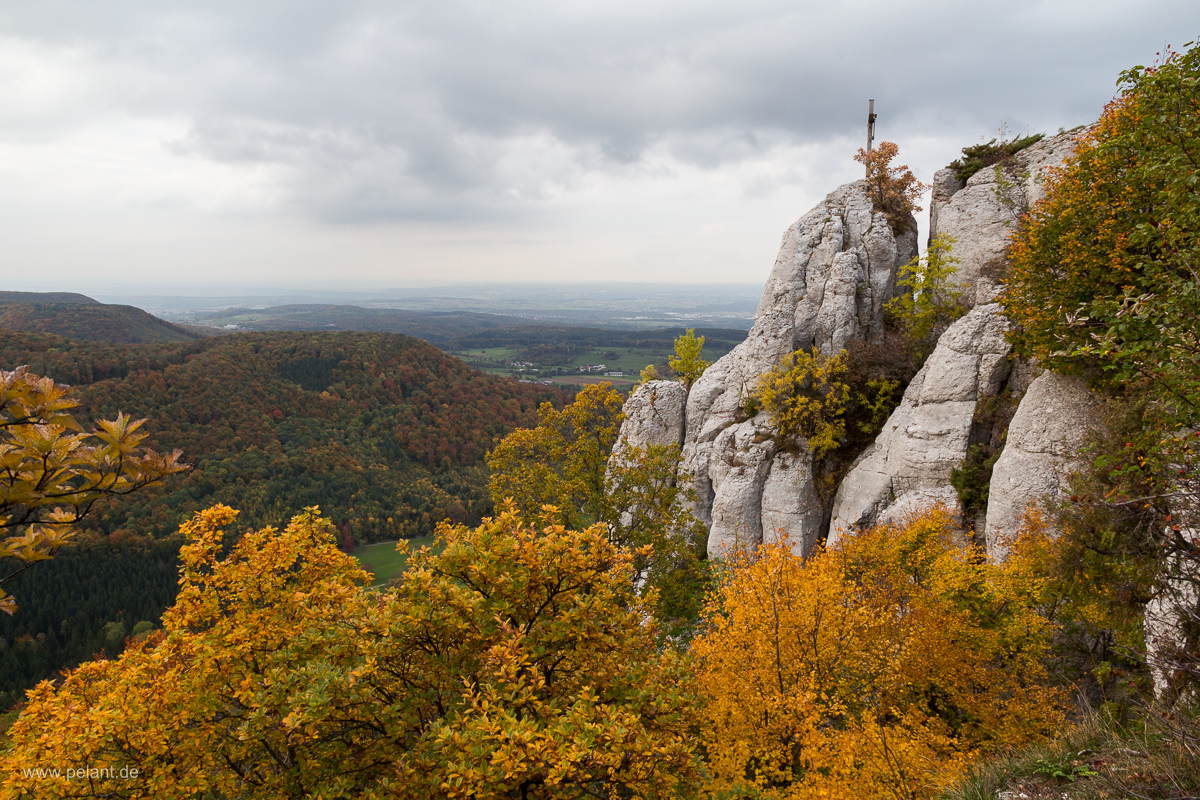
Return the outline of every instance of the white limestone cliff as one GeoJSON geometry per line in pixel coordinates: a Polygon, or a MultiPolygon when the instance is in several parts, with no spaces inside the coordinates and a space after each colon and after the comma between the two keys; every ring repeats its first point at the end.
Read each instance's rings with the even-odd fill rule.
{"type": "Polygon", "coordinates": [[[953,510],[958,510],[949,472],[962,464],[967,454],[972,425],[978,403],[997,394],[1010,373],[1009,346],[1005,336],[1010,326],[995,303],[978,306],[951,325],[906,390],[901,401],[870,448],[856,462],[841,483],[834,502],[828,540],[831,544],[849,529],[874,524],[886,516],[893,519],[900,509],[914,509],[924,501],[942,500],[953,510]]]}
{"type": "MultiPolygon", "coordinates": [[[[1045,172],[1068,155],[1078,131],[1047,138],[1014,155],[999,168],[986,167],[963,182],[946,169],[934,176],[930,234],[952,236],[958,276],[971,310],[944,333],[874,443],[855,461],[829,506],[815,491],[812,457],[802,443],[780,443],[765,413],[749,418],[746,400],[761,376],[794,349],[816,347],[827,354],[882,334],[884,303],[894,295],[896,270],[916,254],[915,229],[896,237],[883,214],[875,211],[862,181],[839,187],[787,230],[747,339],[707,369],[688,391],[656,382],[641,387],[627,405],[621,440],[636,445],[673,440],[681,443],[680,475],[696,491],[696,516],[709,527],[708,552],[715,557],[736,547],[785,537],[798,552],[806,553],[825,536],[834,541],[845,529],[881,521],[897,521],[938,501],[961,514],[949,475],[962,464],[978,431],[981,405],[1006,392],[1015,403],[1026,382],[1015,380],[1006,334],[1009,326],[995,300],[1006,246],[1018,215],[1041,196],[1045,172]]],[[[1055,487],[1047,480],[1026,485],[1014,478],[1010,467],[1034,456],[1034,448],[1014,443],[1006,461],[1003,455],[987,520],[1000,533],[1011,528],[1014,508],[1055,487]]],[[[967,528],[985,521],[982,516],[962,522],[967,528]]],[[[1063,447],[1071,448],[1067,431],[1060,431],[1063,447]]]]}
{"type": "Polygon", "coordinates": [[[995,300],[999,288],[998,277],[1003,272],[1004,256],[1011,232],[1019,216],[1043,195],[1043,184],[1047,170],[1060,164],[1069,155],[1080,132],[1076,130],[1044,139],[1016,153],[1001,166],[985,167],[961,183],[950,168],[940,170],[934,175],[930,219],[930,236],[948,236],[954,238],[953,255],[958,261],[956,280],[965,287],[968,301],[974,303],[986,303],[995,300]]]}
{"type": "MultiPolygon", "coordinates": [[[[780,452],[766,415],[748,419],[742,405],[759,378],[795,349],[817,347],[824,352],[837,352],[850,342],[879,335],[883,326],[882,305],[894,295],[896,268],[916,255],[915,222],[905,234],[895,236],[882,212],[876,212],[861,180],[838,188],[787,230],[747,339],[706,370],[687,394],[680,470],[697,492],[696,516],[710,527],[709,552],[717,556],[739,543],[755,544],[787,527],[794,546],[801,550],[815,542],[822,530],[826,511],[812,487],[811,460],[805,450],[780,452]]],[[[647,420],[644,399],[630,400],[620,438],[633,445],[645,444],[654,424],[647,420]]]]}
{"type": "Polygon", "coordinates": [[[1017,533],[1029,506],[1059,496],[1071,471],[1081,466],[1080,449],[1088,433],[1100,424],[1100,401],[1080,379],[1043,371],[1031,384],[1023,396],[1009,425],[1005,445],[993,467],[986,515],[985,540],[989,557],[995,560],[1006,556],[1011,538],[1017,533]]]}

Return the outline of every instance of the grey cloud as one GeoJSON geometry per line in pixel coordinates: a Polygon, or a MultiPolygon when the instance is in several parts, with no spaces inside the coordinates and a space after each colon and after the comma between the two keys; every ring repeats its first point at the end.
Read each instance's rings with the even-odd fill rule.
{"type": "Polygon", "coordinates": [[[1050,128],[1092,120],[1111,93],[1118,69],[1147,59],[1169,39],[1184,42],[1200,30],[1200,14],[1193,0],[1086,2],[1016,0],[1000,7],[950,0],[919,2],[607,3],[588,10],[577,4],[513,2],[348,2],[278,0],[252,3],[65,3],[47,0],[0,12],[0,31],[32,42],[81,47],[117,78],[142,70],[155,77],[125,94],[113,87],[93,99],[136,115],[180,115],[192,120],[190,135],[171,146],[194,157],[284,167],[291,204],[329,221],[493,218],[538,210],[543,186],[568,184],[587,170],[633,164],[659,144],[679,160],[708,168],[754,156],[766,145],[858,136],[866,96],[879,97],[885,130],[938,130],[972,141],[1007,119],[1013,128],[1050,128]],[[548,159],[526,142],[543,135],[556,156],[548,159]]]}

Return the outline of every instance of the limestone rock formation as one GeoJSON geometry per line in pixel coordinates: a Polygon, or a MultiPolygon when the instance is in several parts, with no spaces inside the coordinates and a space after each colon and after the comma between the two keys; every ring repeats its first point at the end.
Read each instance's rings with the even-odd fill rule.
{"type": "Polygon", "coordinates": [[[823,531],[825,507],[815,488],[811,453],[803,450],[779,452],[775,455],[763,485],[761,497],[761,526],[763,543],[786,542],[797,555],[806,556],[812,553],[823,531]]]}
{"type": "Polygon", "coordinates": [[[954,237],[953,256],[958,259],[957,281],[965,287],[968,300],[975,303],[992,302],[998,293],[998,278],[1003,270],[1004,254],[1009,234],[1020,215],[1043,195],[1042,183],[1047,169],[1059,165],[1072,150],[1080,131],[1072,131],[1044,139],[1018,152],[1000,167],[984,167],[962,183],[949,168],[937,171],[933,180],[930,235],[946,235],[954,237]]]}
{"type": "Polygon", "coordinates": [[[966,458],[977,403],[999,393],[1010,372],[1009,345],[1004,336],[1010,326],[996,303],[978,306],[951,325],[940,338],[935,349],[905,391],[900,406],[894,411],[873,445],[859,458],[842,482],[835,498],[828,539],[831,544],[848,529],[872,525],[937,498],[956,510],[957,502],[950,484],[950,472],[966,458]]]}
{"type": "Polygon", "coordinates": [[[1080,379],[1043,371],[1031,384],[1023,396],[1009,425],[1005,446],[995,463],[992,473],[984,534],[989,557],[1000,560],[1007,554],[1009,540],[1017,533],[1028,505],[1059,495],[1069,471],[1079,466],[1079,449],[1087,433],[1099,424],[1100,401],[1080,379]]]}
{"type": "MultiPolygon", "coordinates": [[[[709,527],[709,554],[719,555],[740,544],[753,544],[785,534],[796,551],[806,554],[827,531],[830,542],[850,527],[897,521],[938,501],[961,514],[950,480],[951,469],[961,466],[980,429],[980,404],[1004,391],[1017,398],[1025,383],[1014,374],[1005,335],[1009,327],[995,301],[1006,246],[1017,217],[1040,197],[1046,168],[1059,164],[1072,149],[1078,131],[1047,138],[1019,152],[998,167],[984,168],[964,182],[946,169],[934,176],[930,233],[953,236],[958,278],[973,309],[945,332],[873,445],[856,460],[829,507],[815,491],[811,454],[790,442],[782,447],[765,414],[751,416],[745,401],[760,378],[792,350],[815,347],[829,354],[882,333],[882,305],[895,294],[896,269],[916,255],[915,229],[897,237],[882,214],[875,212],[863,181],[838,188],[788,229],[746,340],[706,370],[683,399],[682,386],[671,390],[643,387],[628,403],[622,437],[633,445],[671,441],[682,442],[680,474],[696,493],[695,515],[709,527]]],[[[999,472],[994,509],[988,512],[999,534],[1011,527],[1012,510],[1028,494],[1048,487],[1048,477],[1033,487],[1016,478],[1007,463],[1053,454],[1060,444],[1050,443],[1045,453],[1014,443],[999,472]]],[[[1047,431],[1072,448],[1067,431],[1047,431]]],[[[966,528],[984,522],[982,518],[963,521],[966,528]]]]}
{"type": "Polygon", "coordinates": [[[627,399],[623,408],[626,417],[617,446],[618,450],[625,446],[670,445],[682,445],[684,430],[684,416],[688,390],[681,382],[667,380],[652,380],[642,384],[627,399]]]}
{"type": "MultiPolygon", "coordinates": [[[[710,528],[709,551],[718,555],[739,542],[753,545],[783,526],[800,525],[789,532],[795,542],[812,542],[820,534],[825,513],[812,487],[811,465],[803,454],[780,453],[765,414],[748,420],[743,405],[758,379],[792,350],[814,347],[833,353],[852,341],[877,336],[882,330],[882,305],[894,295],[896,268],[916,255],[916,226],[897,237],[882,214],[874,210],[863,181],[841,186],[788,229],[758,308],[755,322],[745,341],[708,368],[690,389],[686,403],[680,474],[692,482],[698,499],[695,514],[710,528]]],[[[642,397],[628,404],[621,438],[636,446],[661,432],[642,397]]]]}

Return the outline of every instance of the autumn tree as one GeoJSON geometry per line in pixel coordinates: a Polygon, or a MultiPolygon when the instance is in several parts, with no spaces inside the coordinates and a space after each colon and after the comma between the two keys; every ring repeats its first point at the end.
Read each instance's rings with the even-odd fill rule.
{"type": "MultiPolygon", "coordinates": [[[[12,559],[19,565],[0,576],[0,586],[35,562],[47,559],[72,538],[76,526],[102,498],[128,494],[187,468],[179,462],[180,452],[161,454],[141,447],[148,435],[140,429],[146,420],[134,420],[124,414],[96,423],[94,428],[85,428],[70,412],[79,405],[69,388],[21,367],[11,371],[0,370],[0,537],[0,558],[12,559]]],[[[16,610],[15,599],[0,587],[0,609],[11,614],[16,610]]]]}
{"type": "Polygon", "coordinates": [[[787,798],[886,797],[916,800],[935,796],[981,754],[1049,735],[1062,720],[1062,698],[1042,684],[1049,625],[1034,609],[1038,586],[1021,563],[991,566],[973,548],[957,543],[949,513],[940,507],[901,526],[883,526],[841,539],[837,547],[803,560],[780,544],[738,557],[707,609],[709,632],[694,643],[702,692],[707,699],[704,739],[717,792],[730,797],[787,798]]]}
{"type": "Polygon", "coordinates": [[[623,399],[609,382],[586,386],[573,401],[559,410],[547,402],[539,406],[536,425],[531,428],[520,428],[505,436],[486,457],[490,474],[488,489],[497,508],[509,499],[526,518],[535,518],[544,504],[555,506],[564,524],[575,527],[586,526],[605,518],[607,510],[605,479],[609,457],[619,433],[623,399]]]}
{"type": "Polygon", "coordinates": [[[868,189],[875,208],[884,213],[893,231],[898,233],[912,226],[911,214],[921,209],[915,203],[927,187],[916,178],[907,165],[892,166],[892,162],[899,153],[899,146],[892,142],[885,141],[868,151],[860,147],[853,158],[865,166],[868,189]]]}
{"type": "MultiPolygon", "coordinates": [[[[1192,42],[1184,53],[1169,50],[1158,65],[1134,67],[1120,74],[1118,95],[1107,107],[1096,125],[1079,136],[1075,151],[1046,181],[1044,194],[1012,236],[1010,268],[1001,302],[1016,326],[1015,349],[1055,371],[1079,375],[1109,398],[1106,428],[1087,448],[1090,464],[1074,477],[1068,501],[1055,508],[1052,524],[1062,532],[1055,581],[1081,640],[1103,655],[1086,661],[1101,693],[1110,691],[1113,676],[1136,670],[1144,656],[1142,619],[1145,603],[1189,587],[1179,599],[1193,610],[1176,621],[1184,648],[1195,654],[1200,640],[1193,589],[1200,570],[1200,545],[1193,533],[1200,515],[1200,438],[1200,333],[1195,320],[1200,303],[1200,91],[1200,47],[1192,42]]],[[[1200,685],[1200,667],[1193,662],[1184,684],[1200,685]]]]}
{"type": "Polygon", "coordinates": [[[547,403],[539,409],[537,426],[514,430],[488,455],[489,489],[497,508],[510,501],[528,519],[553,519],[574,528],[603,523],[612,543],[635,550],[636,582],[654,594],[654,608],[666,632],[681,633],[698,614],[708,572],[703,560],[705,530],[690,511],[694,500],[677,474],[679,447],[674,445],[620,446],[618,458],[611,458],[620,430],[623,400],[608,382],[585,387],[570,404],[558,411],[547,403]]]}
{"type": "Polygon", "coordinates": [[[674,352],[668,359],[668,365],[674,373],[685,385],[689,386],[695,382],[709,365],[701,356],[705,340],[705,336],[696,336],[694,329],[689,329],[674,340],[674,352]]]}
{"type": "Polygon", "coordinates": [[[505,798],[539,800],[585,796],[671,798],[686,794],[695,781],[688,680],[680,655],[660,649],[648,609],[633,589],[631,555],[612,545],[599,527],[576,532],[557,525],[534,528],[509,507],[476,528],[442,525],[439,551],[416,552],[398,587],[380,592],[366,590],[367,574],[337,547],[334,528],[310,509],[284,528],[246,532],[230,546],[225,538],[237,512],[218,505],[198,514],[181,529],[186,538],[178,599],[163,617],[162,632],[132,645],[117,659],[83,664],[57,685],[45,681],[31,692],[27,706],[9,731],[10,745],[0,760],[0,797],[237,798],[505,798]],[[69,780],[66,768],[85,766],[109,772],[89,780],[69,780]],[[35,770],[58,767],[64,774],[53,778],[35,770]]]}
{"type": "Polygon", "coordinates": [[[1200,197],[1195,180],[1200,168],[1200,46],[1181,53],[1170,52],[1158,66],[1133,68],[1120,75],[1121,93],[1106,108],[1097,125],[1079,138],[1076,150],[1046,181],[1045,194],[1015,233],[1010,250],[1011,269],[1002,301],[1007,315],[1019,326],[1018,349],[1052,369],[1083,374],[1097,385],[1111,387],[1144,382],[1176,409],[1183,423],[1192,425],[1200,416],[1200,348],[1194,314],[1200,303],[1200,197]]]}

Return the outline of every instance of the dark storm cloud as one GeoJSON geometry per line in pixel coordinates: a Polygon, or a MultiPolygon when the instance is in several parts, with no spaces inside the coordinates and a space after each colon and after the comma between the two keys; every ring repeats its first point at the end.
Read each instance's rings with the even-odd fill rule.
{"type": "Polygon", "coordinates": [[[185,117],[191,132],[168,145],[176,152],[227,163],[266,165],[284,170],[287,202],[324,219],[347,222],[393,219],[484,219],[537,210],[547,197],[593,170],[625,168],[659,146],[679,161],[712,168],[753,156],[772,144],[812,142],[859,133],[865,97],[878,97],[886,127],[973,140],[1004,122],[1017,129],[1051,129],[1092,120],[1112,93],[1117,70],[1150,59],[1166,42],[1184,43],[1200,31],[1196,0],[953,2],[671,2],[604,3],[450,2],[59,3],[43,1],[0,10],[0,32],[16,39],[80,54],[109,75],[62,112],[55,124],[100,113],[185,117]]]}

